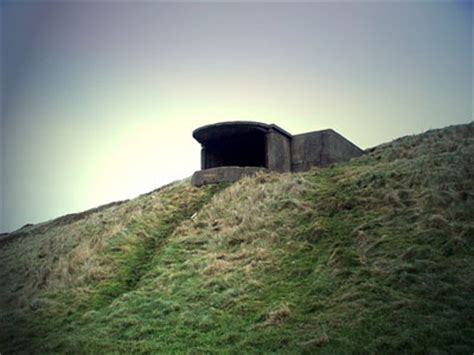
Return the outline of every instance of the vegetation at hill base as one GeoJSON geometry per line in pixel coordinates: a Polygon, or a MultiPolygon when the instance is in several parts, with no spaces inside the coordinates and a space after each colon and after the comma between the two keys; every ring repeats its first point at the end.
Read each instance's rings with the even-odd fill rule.
{"type": "Polygon", "coordinates": [[[2,354],[25,353],[193,353],[212,352],[247,353],[289,352],[300,353],[473,353],[474,344],[474,123],[404,137],[370,149],[367,154],[350,162],[293,174],[265,173],[235,183],[193,187],[187,179],[121,204],[115,204],[67,223],[49,222],[28,228],[22,235],[0,242],[0,350],[2,354]]]}

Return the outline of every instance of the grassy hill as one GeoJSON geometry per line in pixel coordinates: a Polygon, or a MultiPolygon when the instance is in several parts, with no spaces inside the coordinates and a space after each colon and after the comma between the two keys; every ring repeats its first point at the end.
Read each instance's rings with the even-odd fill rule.
{"type": "Polygon", "coordinates": [[[377,353],[421,352],[438,353],[473,353],[474,343],[474,127],[473,123],[401,138],[369,150],[368,154],[347,163],[296,174],[263,174],[234,183],[194,188],[187,179],[134,199],[38,225],[28,226],[0,240],[0,352],[4,354],[25,352],[42,353],[230,352],[377,353]]]}

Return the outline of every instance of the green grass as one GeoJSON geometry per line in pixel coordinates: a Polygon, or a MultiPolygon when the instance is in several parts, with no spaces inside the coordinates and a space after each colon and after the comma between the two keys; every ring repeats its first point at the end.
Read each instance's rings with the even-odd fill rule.
{"type": "Polygon", "coordinates": [[[402,138],[371,150],[367,155],[347,163],[299,174],[264,174],[232,184],[193,188],[185,181],[89,216],[68,226],[53,226],[44,233],[12,241],[1,249],[2,271],[0,328],[0,352],[83,353],[229,352],[362,353],[473,353],[474,342],[474,125],[468,124],[402,138]]]}

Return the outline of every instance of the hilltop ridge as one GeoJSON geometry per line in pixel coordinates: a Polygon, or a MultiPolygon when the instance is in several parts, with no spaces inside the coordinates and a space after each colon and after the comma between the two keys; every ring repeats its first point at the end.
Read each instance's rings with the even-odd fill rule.
{"type": "Polygon", "coordinates": [[[196,188],[186,179],[130,200],[24,228],[22,237],[8,237],[8,242],[0,243],[0,352],[73,352],[116,352],[120,353],[189,352],[472,352],[474,344],[474,127],[473,122],[397,139],[367,150],[367,154],[349,162],[302,173],[265,173],[230,184],[216,184],[196,188]]]}

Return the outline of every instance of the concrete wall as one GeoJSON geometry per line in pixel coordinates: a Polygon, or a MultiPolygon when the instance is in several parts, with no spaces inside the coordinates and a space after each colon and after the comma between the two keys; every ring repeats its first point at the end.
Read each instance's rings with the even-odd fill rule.
{"type": "Polygon", "coordinates": [[[205,169],[207,168],[206,165],[206,151],[205,147],[201,146],[201,156],[200,154],[201,162],[201,169],[205,169]]]}
{"type": "Polygon", "coordinates": [[[358,157],[366,153],[361,149],[338,133],[330,129],[329,142],[330,152],[329,152],[331,164],[350,160],[352,158],[358,157]]]}
{"type": "Polygon", "coordinates": [[[266,167],[271,170],[282,172],[291,172],[291,138],[285,135],[273,128],[270,128],[266,136],[266,167]]]}
{"type": "Polygon", "coordinates": [[[324,167],[334,163],[346,161],[363,154],[363,151],[333,130],[330,129],[326,130],[307,133],[293,136],[291,147],[292,167],[292,171],[296,172],[309,170],[311,167],[316,166],[324,167]]]}
{"type": "Polygon", "coordinates": [[[364,153],[362,150],[336,132],[330,129],[306,133],[294,136],[275,125],[244,121],[245,122],[227,122],[205,126],[194,131],[192,136],[202,144],[201,161],[202,170],[193,174],[192,183],[197,186],[222,181],[235,181],[244,176],[253,174],[258,171],[267,169],[272,171],[285,172],[293,172],[305,171],[315,166],[324,167],[334,163],[347,161],[364,153]]]}
{"type": "Polygon", "coordinates": [[[224,163],[221,155],[217,154],[213,154],[213,150],[207,149],[205,148],[207,147],[202,147],[201,154],[201,165],[202,169],[206,169],[215,167],[223,165],[224,163]]]}

